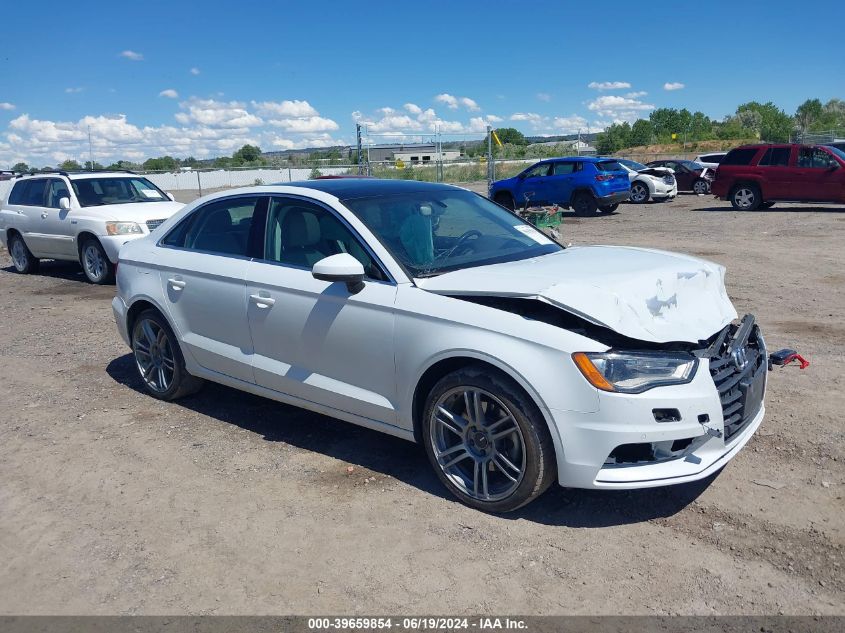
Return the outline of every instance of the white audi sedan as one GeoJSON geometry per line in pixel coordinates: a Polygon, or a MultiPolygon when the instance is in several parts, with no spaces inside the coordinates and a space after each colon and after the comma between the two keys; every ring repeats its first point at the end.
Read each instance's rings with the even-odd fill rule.
{"type": "Polygon", "coordinates": [[[422,443],[440,480],[462,502],[488,512],[512,511],[533,499],[555,482],[567,487],[625,489],[667,485],[702,479],[723,467],[750,438],[763,419],[767,363],[765,345],[752,315],[739,319],[726,293],[722,266],[685,255],[640,248],[600,246],[562,247],[509,211],[473,192],[442,184],[346,178],[230,190],[202,198],[177,213],[151,234],[121,248],[113,315],[149,394],[168,401],[195,392],[206,379],[422,443]]]}

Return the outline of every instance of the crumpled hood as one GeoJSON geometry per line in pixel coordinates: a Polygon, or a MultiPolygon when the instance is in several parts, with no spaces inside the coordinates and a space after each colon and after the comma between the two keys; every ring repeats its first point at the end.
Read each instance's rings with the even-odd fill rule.
{"type": "Polygon", "coordinates": [[[105,205],[91,208],[115,221],[127,221],[144,222],[151,220],[167,219],[184,207],[183,203],[172,201],[162,201],[158,202],[143,202],[105,205]]]}
{"type": "Polygon", "coordinates": [[[630,338],[653,342],[696,342],[707,339],[738,316],[724,287],[724,267],[709,261],[670,252],[632,247],[587,246],[569,248],[560,252],[531,259],[465,269],[415,281],[420,288],[439,294],[514,297],[541,300],[630,338]]]}

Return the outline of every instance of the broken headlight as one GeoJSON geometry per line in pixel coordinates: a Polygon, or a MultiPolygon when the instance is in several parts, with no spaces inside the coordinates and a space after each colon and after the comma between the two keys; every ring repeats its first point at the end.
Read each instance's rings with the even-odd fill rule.
{"type": "Polygon", "coordinates": [[[654,387],[685,383],[691,380],[697,366],[697,358],[689,354],[620,352],[590,353],[578,352],[573,355],[573,360],[587,380],[596,388],[606,391],[626,393],[640,393],[654,387]]]}

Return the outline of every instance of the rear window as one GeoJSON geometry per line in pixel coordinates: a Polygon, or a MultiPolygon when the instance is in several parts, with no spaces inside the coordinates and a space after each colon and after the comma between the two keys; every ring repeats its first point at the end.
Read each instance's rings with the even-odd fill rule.
{"type": "Polygon", "coordinates": [[[769,147],[758,164],[760,166],[789,166],[790,151],[790,147],[769,147]]]}
{"type": "Polygon", "coordinates": [[[9,200],[9,204],[16,204],[14,205],[22,204],[30,181],[18,181],[14,186],[10,194],[9,200]]]}
{"type": "Polygon", "coordinates": [[[44,200],[45,187],[47,183],[47,179],[31,179],[16,183],[11,193],[9,200],[9,204],[13,204],[31,206],[43,206],[44,200]]]}
{"type": "Polygon", "coordinates": [[[595,163],[597,170],[602,172],[615,171],[624,171],[621,165],[617,161],[613,160],[606,161],[602,161],[595,163]]]}
{"type": "Polygon", "coordinates": [[[757,148],[736,148],[738,149],[731,150],[725,157],[720,164],[723,165],[749,165],[754,157],[757,153],[757,148]]]}

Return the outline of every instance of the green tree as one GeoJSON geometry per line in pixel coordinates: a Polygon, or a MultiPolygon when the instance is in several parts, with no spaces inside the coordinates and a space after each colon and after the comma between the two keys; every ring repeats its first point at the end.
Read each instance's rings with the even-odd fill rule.
{"type": "Polygon", "coordinates": [[[712,121],[705,115],[702,112],[698,111],[693,113],[689,125],[689,140],[697,141],[709,139],[712,135],[712,121]]]}
{"type": "Polygon", "coordinates": [[[311,171],[309,175],[309,179],[314,179],[318,178],[322,176],[322,173],[315,166],[311,171]]]}
{"type": "Polygon", "coordinates": [[[68,171],[81,170],[82,168],[80,164],[76,160],[68,159],[59,164],[58,168],[59,170],[68,171]]]}
{"type": "Polygon", "coordinates": [[[658,108],[650,113],[649,119],[653,127],[658,141],[671,139],[672,134],[682,133],[678,110],[671,108],[658,108]]]}
{"type": "Polygon", "coordinates": [[[845,129],[845,101],[838,98],[831,98],[823,107],[824,124],[830,129],[845,129]]]}
{"type": "Polygon", "coordinates": [[[794,127],[794,120],[771,102],[761,103],[753,101],[741,105],[737,108],[736,115],[743,123],[743,127],[754,130],[750,125],[754,125],[761,139],[770,142],[788,142],[794,127]]]}
{"type": "Polygon", "coordinates": [[[147,159],[142,165],[144,170],[149,171],[176,171],[179,167],[179,161],[171,156],[167,155],[162,157],[147,159]]]}
{"type": "Polygon", "coordinates": [[[182,166],[191,167],[193,168],[199,166],[199,161],[192,156],[189,156],[181,161],[182,166]]]}
{"type": "Polygon", "coordinates": [[[654,128],[650,120],[639,119],[632,124],[630,139],[630,146],[641,146],[650,144],[654,135],[654,128]]]}
{"type": "Polygon", "coordinates": [[[627,121],[621,124],[615,123],[607,127],[604,132],[599,134],[596,139],[596,148],[599,154],[607,155],[612,154],[623,148],[630,146],[632,128],[627,121]]]}
{"type": "MultiPolygon", "coordinates": [[[[500,128],[495,130],[496,135],[503,144],[526,145],[527,141],[522,132],[514,128],[500,128]]],[[[484,149],[486,153],[486,138],[485,136],[484,149]]],[[[496,145],[494,139],[494,146],[496,145]]]]}
{"type": "Polygon", "coordinates": [[[85,161],[84,165],[84,169],[89,171],[94,170],[94,171],[98,170],[102,170],[104,169],[103,165],[96,161],[93,162],[93,168],[92,163],[89,159],[89,161],[85,161]]]}
{"type": "Polygon", "coordinates": [[[30,167],[24,162],[19,162],[12,166],[12,171],[20,173],[30,172],[30,167]]]}
{"type": "Polygon", "coordinates": [[[795,124],[802,135],[805,134],[824,118],[824,111],[822,103],[819,99],[808,99],[798,107],[795,114],[795,124]]]}
{"type": "Polygon", "coordinates": [[[260,161],[262,153],[260,147],[247,144],[236,151],[232,156],[233,162],[237,164],[254,163],[260,161]]]}

